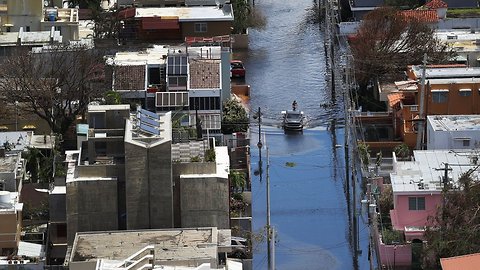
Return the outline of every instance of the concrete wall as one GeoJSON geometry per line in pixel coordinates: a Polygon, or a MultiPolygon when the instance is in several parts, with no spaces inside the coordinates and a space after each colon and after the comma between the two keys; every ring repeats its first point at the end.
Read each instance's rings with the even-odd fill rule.
{"type": "Polygon", "coordinates": [[[467,130],[445,131],[436,131],[433,129],[431,121],[428,121],[427,128],[427,150],[448,149],[473,149],[477,148],[480,142],[480,132],[477,130],[467,130]],[[463,140],[459,138],[469,138],[469,146],[463,146],[463,140]]]}
{"type": "Polygon", "coordinates": [[[181,25],[181,30],[183,37],[209,37],[226,35],[230,35],[231,33],[231,29],[233,22],[229,21],[221,21],[217,22],[206,22],[207,24],[207,32],[203,33],[195,32],[195,22],[182,22],[181,25]]]}
{"type": "Polygon", "coordinates": [[[386,245],[382,243],[381,238],[378,241],[379,253],[379,257],[380,263],[389,269],[394,269],[399,266],[410,266],[412,263],[412,254],[411,245],[386,245]]]}
{"type": "Polygon", "coordinates": [[[173,194],[174,220],[174,227],[182,227],[181,222],[181,211],[180,204],[181,202],[180,175],[197,174],[214,174],[216,171],[216,164],[213,162],[200,162],[178,163],[176,162],[172,164],[172,178],[174,182],[173,194]]]}
{"type": "Polygon", "coordinates": [[[117,192],[117,180],[91,180],[70,182],[66,184],[66,189],[67,227],[68,244],[72,244],[75,237],[76,232],[93,231],[114,230],[118,230],[117,192]]]}
{"type": "Polygon", "coordinates": [[[12,210],[11,212],[2,213],[0,216],[0,252],[2,248],[16,248],[18,243],[19,231],[16,230],[22,225],[17,226],[17,217],[15,211],[12,210]]]}
{"type": "Polygon", "coordinates": [[[220,229],[225,229],[230,228],[229,223],[229,190],[228,179],[215,177],[210,177],[186,178],[180,177],[180,206],[181,226],[185,228],[192,227],[217,227],[220,229]]]}
{"type": "Polygon", "coordinates": [[[125,142],[125,170],[127,229],[169,228],[173,227],[173,198],[171,152],[171,141],[151,147],[147,147],[125,142]]]}
{"type": "Polygon", "coordinates": [[[404,230],[404,226],[417,226],[419,227],[426,226],[428,217],[436,215],[437,208],[441,205],[442,201],[442,195],[438,193],[430,193],[426,194],[420,194],[400,195],[394,194],[394,210],[391,209],[392,221],[397,220],[398,222],[397,224],[393,224],[397,230],[404,230]],[[425,197],[425,210],[409,210],[409,197],[425,197]]]}
{"type": "Polygon", "coordinates": [[[249,41],[248,31],[247,29],[247,34],[232,34],[233,41],[232,44],[232,48],[235,50],[246,50],[248,49],[249,41]]]}

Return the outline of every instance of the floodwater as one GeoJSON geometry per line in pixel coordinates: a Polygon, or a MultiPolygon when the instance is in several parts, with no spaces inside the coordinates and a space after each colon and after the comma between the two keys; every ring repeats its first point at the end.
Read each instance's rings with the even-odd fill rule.
{"type": "MultiPolygon", "coordinates": [[[[266,163],[268,146],[271,207],[271,225],[276,229],[275,260],[276,269],[286,270],[297,269],[369,269],[368,248],[369,236],[365,211],[360,204],[361,193],[357,191],[358,233],[360,255],[354,256],[352,240],[353,229],[351,200],[348,192],[349,186],[346,181],[343,143],[344,139],[342,104],[334,102],[340,99],[326,89],[324,48],[322,33],[317,17],[318,12],[314,0],[255,0],[256,7],[266,16],[267,25],[265,30],[250,30],[250,43],[248,52],[235,52],[235,57],[243,60],[247,70],[246,83],[251,85],[251,96],[250,107],[253,113],[260,107],[262,111],[262,173],[258,174],[259,158],[257,120],[251,119],[251,148],[253,223],[254,234],[263,235],[266,222],[266,163]],[[302,134],[285,134],[279,127],[282,110],[290,109],[293,100],[297,101],[299,109],[304,111],[309,125],[302,134]]],[[[267,242],[255,240],[253,247],[253,269],[267,269],[267,242]]]]}

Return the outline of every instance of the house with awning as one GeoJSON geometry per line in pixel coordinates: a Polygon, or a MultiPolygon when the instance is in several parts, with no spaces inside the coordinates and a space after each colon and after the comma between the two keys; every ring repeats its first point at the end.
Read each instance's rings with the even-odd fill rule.
{"type": "Polygon", "coordinates": [[[124,43],[131,42],[135,43],[140,42],[173,41],[182,41],[187,37],[210,37],[215,36],[230,35],[234,21],[232,7],[229,3],[224,5],[212,6],[176,7],[154,8],[130,8],[120,11],[119,16],[123,22],[123,26],[120,32],[120,41],[124,43]]]}

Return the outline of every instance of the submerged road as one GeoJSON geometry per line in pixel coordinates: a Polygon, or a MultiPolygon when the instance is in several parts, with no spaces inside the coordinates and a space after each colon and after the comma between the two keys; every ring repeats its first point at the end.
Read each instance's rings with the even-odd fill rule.
{"type": "MultiPolygon", "coordinates": [[[[256,120],[251,119],[251,150],[253,217],[253,230],[258,235],[264,234],[266,221],[266,146],[269,150],[270,171],[271,223],[276,231],[275,258],[276,269],[284,270],[299,269],[369,269],[368,252],[369,237],[366,214],[358,202],[358,230],[360,255],[354,257],[352,238],[353,229],[351,203],[345,173],[344,149],[343,104],[337,104],[334,100],[342,100],[326,89],[324,45],[318,17],[318,9],[315,1],[309,0],[286,1],[282,0],[256,0],[255,8],[261,11],[267,19],[266,30],[250,30],[250,41],[249,50],[245,52],[235,52],[234,57],[244,60],[247,71],[246,83],[251,85],[251,96],[250,107],[253,114],[260,106],[262,111],[263,172],[258,174],[259,154],[256,120]],[[304,111],[309,125],[302,134],[285,135],[280,127],[281,111],[290,108],[293,100],[297,101],[300,110],[304,111]]],[[[253,269],[267,269],[267,250],[265,241],[255,240],[253,244],[253,269]]]]}

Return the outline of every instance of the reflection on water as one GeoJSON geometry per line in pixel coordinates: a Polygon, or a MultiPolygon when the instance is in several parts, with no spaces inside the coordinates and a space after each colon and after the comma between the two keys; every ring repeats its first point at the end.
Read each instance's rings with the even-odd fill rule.
{"type": "MultiPolygon", "coordinates": [[[[247,70],[246,82],[251,85],[251,109],[261,107],[263,115],[262,120],[262,130],[265,134],[262,140],[269,149],[270,160],[271,198],[271,221],[277,232],[276,255],[276,269],[368,269],[367,253],[368,233],[364,221],[360,225],[360,239],[364,255],[360,256],[358,268],[352,258],[350,217],[353,215],[346,198],[347,184],[345,177],[342,119],[341,105],[331,100],[342,100],[337,97],[332,99],[330,91],[326,90],[324,48],[317,10],[316,1],[308,0],[287,1],[283,0],[255,0],[257,6],[267,18],[267,28],[262,31],[250,30],[249,51],[235,52],[234,57],[243,60],[247,70]],[[290,109],[293,99],[298,102],[299,109],[304,112],[307,121],[305,131],[299,134],[285,134],[280,127],[282,110],[290,109]]],[[[261,174],[258,169],[259,153],[256,143],[258,139],[257,127],[253,123],[251,142],[253,219],[253,232],[262,232],[266,221],[265,185],[266,173],[266,148],[262,148],[263,170],[261,174]]],[[[264,242],[255,242],[253,269],[267,269],[266,246],[264,242]]]]}

